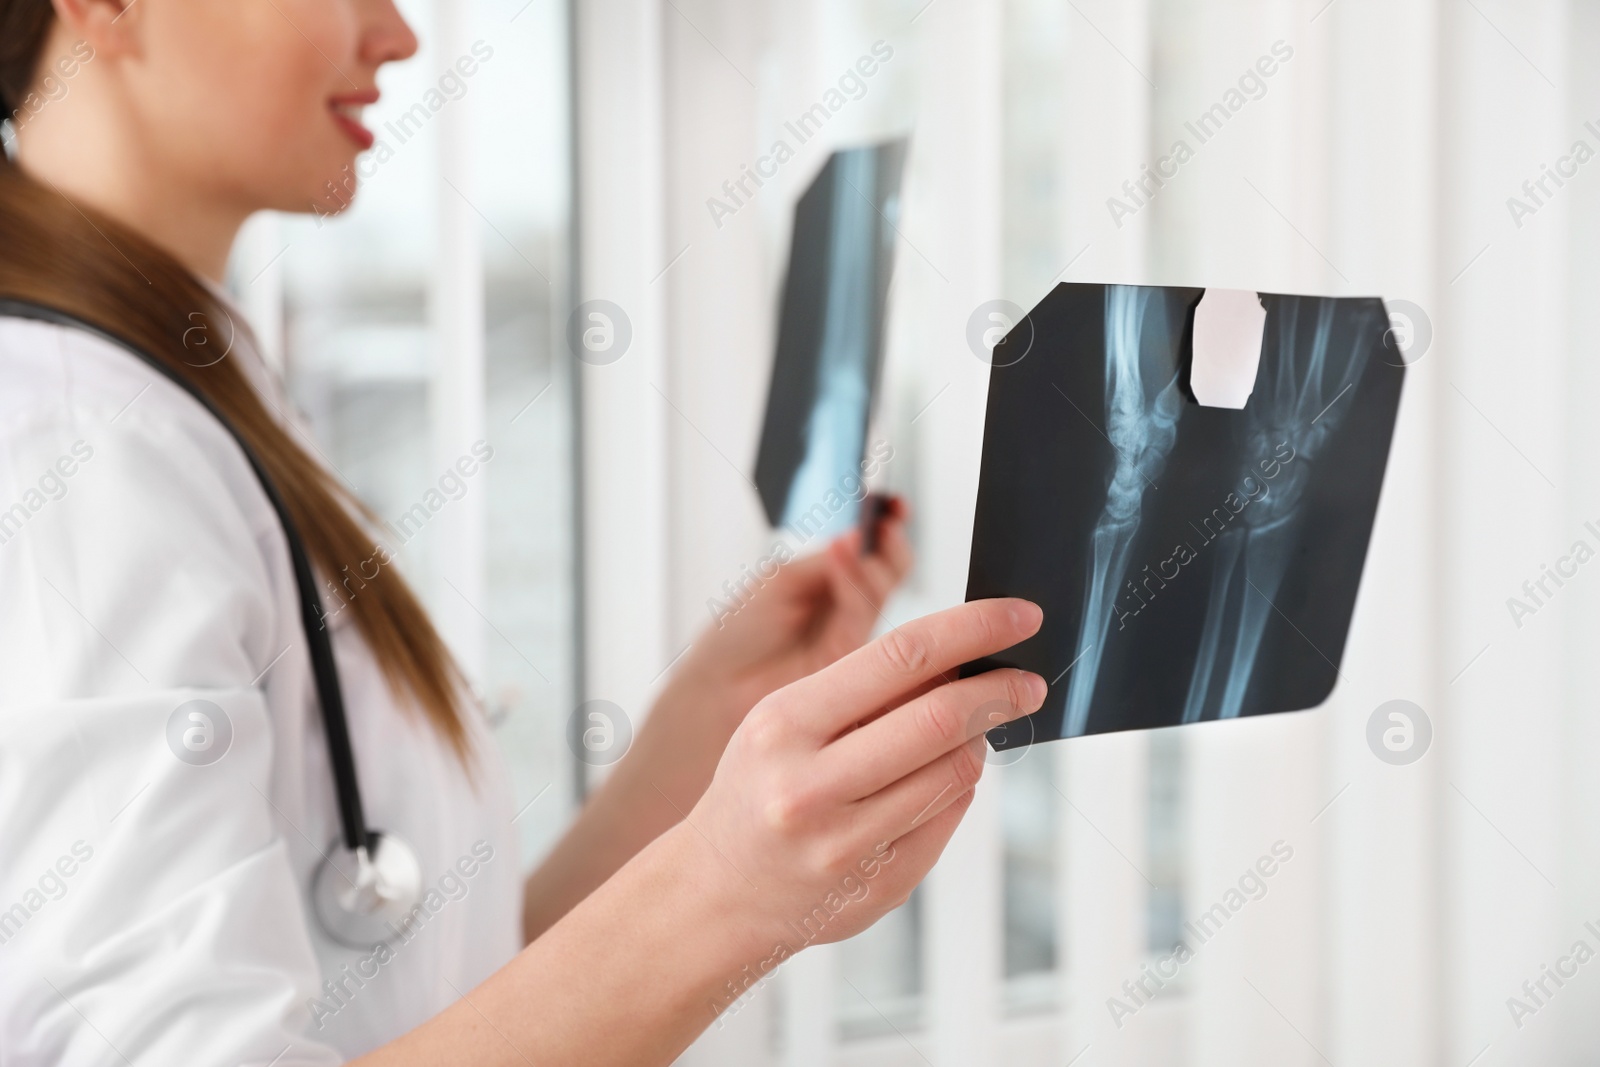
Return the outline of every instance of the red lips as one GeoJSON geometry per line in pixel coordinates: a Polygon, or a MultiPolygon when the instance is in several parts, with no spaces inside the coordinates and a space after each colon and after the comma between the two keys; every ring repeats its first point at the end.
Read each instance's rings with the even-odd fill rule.
{"type": "Polygon", "coordinates": [[[356,118],[360,108],[376,103],[380,95],[378,89],[365,90],[341,94],[331,97],[328,102],[329,111],[336,125],[363,151],[372,147],[376,140],[375,135],[356,118]]]}

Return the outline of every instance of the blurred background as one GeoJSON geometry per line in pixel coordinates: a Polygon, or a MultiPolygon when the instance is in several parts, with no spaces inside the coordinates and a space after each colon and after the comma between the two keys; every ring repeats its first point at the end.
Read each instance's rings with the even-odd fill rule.
{"type": "Polygon", "coordinates": [[[1412,364],[1339,688],[1314,712],[1056,743],[997,758],[948,854],[909,904],[854,942],[808,951],[736,1005],[682,1060],[692,1065],[1537,1065],[1590,1063],[1600,1039],[1600,715],[1600,565],[1600,475],[1596,475],[1600,256],[1600,5],[1569,0],[485,0],[405,0],[424,52],[387,76],[355,208],[339,218],[258,217],[233,263],[232,283],[333,462],[391,524],[404,561],[491,708],[517,780],[525,865],[536,863],[600,775],[566,745],[567,720],[583,700],[607,699],[637,722],[724,589],[774,545],[751,482],[794,202],[833,149],[910,134],[881,408],[872,435],[894,449],[883,480],[913,502],[920,571],[887,613],[897,621],[962,600],[988,372],[982,337],[998,300],[1025,311],[1063,279],[1385,297],[1412,364]],[[1416,740],[1400,755],[1368,739],[1374,713],[1405,700],[1416,740]],[[603,354],[569,344],[569,323],[599,306],[616,334],[603,354]],[[432,497],[449,465],[482,441],[494,451],[481,473],[432,497]],[[792,151],[772,176],[728,190],[782,139],[792,151]],[[803,142],[786,126],[820,103],[828,115],[803,142]],[[830,94],[865,55],[875,73],[830,94]],[[469,54],[474,74],[440,80],[469,54]]]}

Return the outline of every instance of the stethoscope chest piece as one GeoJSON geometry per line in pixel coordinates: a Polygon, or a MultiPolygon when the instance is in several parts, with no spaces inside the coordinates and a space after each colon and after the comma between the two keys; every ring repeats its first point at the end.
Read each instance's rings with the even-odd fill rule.
{"type": "Polygon", "coordinates": [[[351,948],[371,948],[394,941],[402,934],[403,924],[422,897],[420,864],[413,848],[401,838],[379,830],[371,835],[371,847],[349,850],[340,839],[333,842],[318,867],[312,883],[313,906],[320,925],[334,941],[351,948]]]}

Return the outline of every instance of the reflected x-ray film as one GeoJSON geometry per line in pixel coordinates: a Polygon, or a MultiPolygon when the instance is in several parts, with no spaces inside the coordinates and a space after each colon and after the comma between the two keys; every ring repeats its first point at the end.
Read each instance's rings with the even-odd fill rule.
{"type": "Polygon", "coordinates": [[[1041,604],[1046,618],[1038,635],[1000,656],[968,665],[968,673],[999,666],[1029,668],[1051,683],[1041,711],[988,735],[997,749],[1064,737],[1312,708],[1327,699],[1337,679],[1392,437],[1404,370],[1381,300],[1260,294],[1265,320],[1254,386],[1242,410],[1201,405],[1190,388],[1194,312],[1203,290],[1119,285],[1060,284],[997,346],[993,360],[967,597],[1021,596],[1041,604]]]}
{"type": "Polygon", "coordinates": [[[835,152],[797,204],[788,270],[783,293],[775,359],[755,479],[769,522],[793,529],[805,538],[834,536],[857,520],[862,489],[862,459],[881,360],[886,304],[892,266],[905,142],[901,140],[835,152]]]}

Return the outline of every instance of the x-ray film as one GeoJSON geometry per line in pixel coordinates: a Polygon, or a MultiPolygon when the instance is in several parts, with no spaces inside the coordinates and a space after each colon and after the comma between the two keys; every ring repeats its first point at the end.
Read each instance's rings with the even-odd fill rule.
{"type": "Polygon", "coordinates": [[[862,493],[861,466],[881,360],[886,306],[892,267],[905,141],[836,151],[797,204],[788,270],[782,298],[777,345],[755,479],[769,521],[810,537],[832,537],[857,521],[862,493]]]}
{"type": "Polygon", "coordinates": [[[1336,682],[1380,492],[1402,387],[1404,363],[1380,299],[1259,294],[1265,313],[1254,385],[1242,409],[1202,405],[1190,387],[1198,289],[1062,283],[1012,329],[994,351],[967,597],[1021,596],[1039,603],[1046,617],[1038,635],[1000,656],[968,665],[967,673],[1009,665],[1039,672],[1051,685],[1041,711],[988,734],[997,750],[1064,737],[1313,708],[1328,698],[1336,682]]]}

